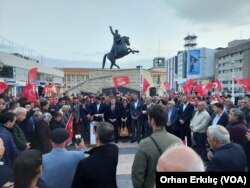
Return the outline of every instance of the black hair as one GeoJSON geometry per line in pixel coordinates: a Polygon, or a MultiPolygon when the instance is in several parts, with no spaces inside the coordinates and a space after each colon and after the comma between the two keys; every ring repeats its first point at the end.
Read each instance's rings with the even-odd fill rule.
{"type": "Polygon", "coordinates": [[[155,105],[151,106],[148,110],[149,120],[154,119],[155,122],[157,127],[165,127],[167,121],[166,110],[164,106],[160,105],[155,105]]]}
{"type": "Polygon", "coordinates": [[[224,107],[222,103],[216,103],[212,105],[216,106],[218,108],[222,109],[223,111],[224,107]]]}
{"type": "Polygon", "coordinates": [[[29,150],[22,152],[14,161],[13,165],[14,175],[14,188],[26,188],[30,187],[31,184],[33,179],[40,173],[39,168],[42,164],[42,154],[40,151],[36,150],[29,150]]]}
{"type": "Polygon", "coordinates": [[[114,126],[111,124],[107,122],[100,122],[97,127],[96,133],[99,135],[99,140],[100,138],[101,143],[106,144],[111,143],[109,142],[113,141],[114,135],[114,126]]]}
{"type": "Polygon", "coordinates": [[[0,123],[3,124],[7,123],[9,121],[13,122],[16,115],[14,113],[10,112],[6,112],[4,113],[0,113],[0,123]]]}
{"type": "Polygon", "coordinates": [[[44,100],[46,101],[41,101],[40,104],[41,109],[48,104],[48,101],[44,100]]]}

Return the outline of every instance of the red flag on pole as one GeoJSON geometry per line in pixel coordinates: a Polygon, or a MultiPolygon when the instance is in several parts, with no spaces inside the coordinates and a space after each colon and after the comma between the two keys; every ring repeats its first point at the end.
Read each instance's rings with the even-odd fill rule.
{"type": "Polygon", "coordinates": [[[28,83],[33,84],[31,85],[36,85],[37,77],[37,68],[33,68],[29,70],[28,77],[28,83]]]}
{"type": "Polygon", "coordinates": [[[33,102],[37,102],[36,94],[34,90],[32,85],[29,83],[27,83],[22,92],[22,97],[26,98],[31,101],[33,102]]]}
{"type": "Polygon", "coordinates": [[[250,92],[250,78],[246,78],[242,79],[237,79],[239,80],[235,79],[235,80],[237,83],[238,84],[246,91],[250,92]]]}
{"type": "Polygon", "coordinates": [[[73,113],[71,113],[71,114],[65,128],[69,133],[69,136],[67,140],[67,145],[71,143],[73,136],[73,113]]]}
{"type": "Polygon", "coordinates": [[[8,85],[4,82],[0,82],[0,94],[4,92],[8,87],[8,85]]]}
{"type": "Polygon", "coordinates": [[[224,103],[223,99],[216,93],[214,96],[214,99],[220,103],[224,103]]]}
{"type": "Polygon", "coordinates": [[[142,92],[145,93],[150,85],[150,84],[144,77],[143,81],[143,85],[142,92]]]}
{"type": "Polygon", "coordinates": [[[165,89],[169,90],[170,88],[170,84],[166,81],[162,84],[164,84],[165,89]]]}
{"type": "Polygon", "coordinates": [[[128,76],[115,76],[113,77],[112,78],[113,82],[116,88],[117,87],[121,87],[125,85],[127,85],[131,82],[130,81],[128,76]]]}

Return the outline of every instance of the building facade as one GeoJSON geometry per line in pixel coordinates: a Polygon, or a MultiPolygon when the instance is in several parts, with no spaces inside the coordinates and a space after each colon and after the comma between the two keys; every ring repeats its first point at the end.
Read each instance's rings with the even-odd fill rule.
{"type": "Polygon", "coordinates": [[[177,90],[178,86],[177,82],[178,74],[178,60],[177,56],[173,56],[175,57],[172,57],[166,60],[166,80],[170,85],[170,89],[174,90],[175,91],[177,90]]]}
{"type": "Polygon", "coordinates": [[[9,41],[5,39],[0,38],[0,77],[0,81],[6,82],[9,87],[8,94],[10,96],[20,96],[23,88],[26,84],[28,73],[31,68],[38,68],[37,85],[39,87],[44,87],[46,84],[53,83],[59,86],[63,85],[63,80],[64,74],[62,71],[46,66],[41,63],[41,58],[36,58],[39,56],[31,56],[32,52],[9,41]],[[25,53],[29,51],[31,53],[25,53]]]}
{"type": "Polygon", "coordinates": [[[234,78],[236,79],[249,78],[250,76],[250,40],[235,40],[228,43],[228,47],[220,50],[215,53],[215,73],[215,77],[219,79],[224,87],[224,91],[228,93],[232,93],[232,87],[234,87],[234,92],[236,96],[244,93],[244,90],[238,85],[234,82],[234,78]]]}

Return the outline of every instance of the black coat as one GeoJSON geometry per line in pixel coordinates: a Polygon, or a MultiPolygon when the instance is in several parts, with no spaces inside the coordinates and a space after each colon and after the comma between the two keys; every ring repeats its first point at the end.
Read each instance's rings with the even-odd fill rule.
{"type": "Polygon", "coordinates": [[[246,163],[246,157],[245,153],[243,149],[239,144],[234,143],[230,143],[220,147],[214,151],[213,156],[210,162],[208,162],[206,171],[209,172],[223,171],[224,172],[229,171],[233,172],[234,171],[240,171],[244,172],[245,171],[246,163]]]}
{"type": "Polygon", "coordinates": [[[184,111],[183,110],[183,105],[184,104],[180,105],[179,112],[179,119],[182,119],[184,121],[184,125],[185,125],[189,126],[190,124],[191,118],[192,120],[194,110],[194,106],[192,104],[188,103],[184,111]]]}
{"type": "Polygon", "coordinates": [[[80,161],[77,167],[74,178],[72,184],[71,188],[117,188],[116,175],[116,170],[118,162],[118,156],[119,150],[117,146],[113,144],[107,144],[102,146],[96,147],[87,152],[90,156],[80,161]]]}
{"type": "MultiPolygon", "coordinates": [[[[221,125],[225,127],[227,127],[228,123],[228,119],[229,119],[227,114],[224,112],[223,113],[220,118],[218,122],[217,121],[217,125],[221,125]]],[[[211,120],[209,124],[210,125],[212,125],[213,120],[216,116],[216,114],[213,114],[211,118],[211,120]]]]}

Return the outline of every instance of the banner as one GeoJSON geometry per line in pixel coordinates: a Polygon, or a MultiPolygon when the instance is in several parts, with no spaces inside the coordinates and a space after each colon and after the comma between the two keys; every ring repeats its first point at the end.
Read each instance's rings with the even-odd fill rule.
{"type": "Polygon", "coordinates": [[[170,84],[166,81],[163,83],[166,90],[169,90],[170,88],[170,84]]]}
{"type": "Polygon", "coordinates": [[[4,92],[8,87],[8,85],[4,82],[0,82],[0,94],[4,92]]]}
{"type": "Polygon", "coordinates": [[[150,84],[144,77],[143,81],[143,85],[142,92],[145,93],[149,87],[150,85],[150,84]]]}
{"type": "Polygon", "coordinates": [[[250,92],[250,78],[247,78],[243,79],[237,79],[239,80],[235,79],[235,80],[237,83],[238,84],[246,91],[250,92]]]}
{"type": "Polygon", "coordinates": [[[68,145],[72,142],[73,134],[74,136],[73,129],[73,113],[71,113],[71,114],[65,128],[69,133],[69,136],[67,140],[67,145],[68,145]]]}
{"type": "Polygon", "coordinates": [[[128,76],[115,76],[113,77],[112,78],[113,82],[116,88],[117,87],[121,87],[125,85],[127,85],[131,82],[130,81],[128,76]]]}
{"type": "Polygon", "coordinates": [[[200,75],[200,50],[190,50],[188,51],[187,64],[187,75],[189,76],[193,76],[200,75]]]}

